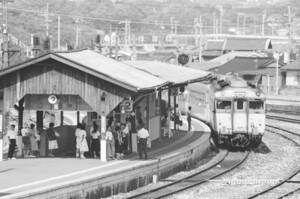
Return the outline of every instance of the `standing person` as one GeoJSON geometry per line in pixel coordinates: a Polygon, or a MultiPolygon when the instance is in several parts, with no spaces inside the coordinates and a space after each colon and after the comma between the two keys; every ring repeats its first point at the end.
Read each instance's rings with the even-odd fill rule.
{"type": "Polygon", "coordinates": [[[31,156],[34,157],[38,155],[38,150],[39,150],[37,142],[38,135],[34,124],[30,124],[29,132],[31,133],[29,133],[30,137],[31,149],[31,156]]]}
{"type": "Polygon", "coordinates": [[[149,137],[149,133],[147,129],[145,129],[143,123],[141,123],[139,127],[140,127],[138,131],[138,136],[137,134],[138,139],[138,143],[140,147],[139,148],[139,155],[140,159],[142,159],[142,155],[144,152],[145,158],[146,160],[147,158],[147,140],[149,137]]]}
{"type": "Polygon", "coordinates": [[[81,137],[80,138],[81,125],[82,124],[78,123],[75,130],[76,142],[76,158],[79,158],[80,156],[80,151],[81,137]]]}
{"type": "Polygon", "coordinates": [[[125,124],[123,124],[125,123],[121,124],[122,138],[123,143],[122,144],[123,153],[126,154],[127,154],[128,150],[128,143],[129,131],[129,127],[127,123],[125,124]]]}
{"type": "Polygon", "coordinates": [[[26,124],[26,127],[22,128],[21,131],[22,136],[23,150],[23,156],[26,157],[24,158],[29,157],[31,150],[30,136],[30,132],[26,124]]]}
{"type": "Polygon", "coordinates": [[[85,125],[83,124],[81,124],[80,137],[80,158],[84,159],[85,158],[84,153],[88,151],[89,151],[89,150],[86,138],[87,134],[85,129],[85,125]]]}
{"type": "Polygon", "coordinates": [[[108,159],[113,160],[115,156],[114,153],[114,144],[113,140],[114,140],[113,134],[111,130],[111,129],[110,125],[107,129],[106,133],[106,137],[105,138],[107,142],[107,155],[108,159]]]}
{"type": "Polygon", "coordinates": [[[16,159],[13,156],[15,149],[16,146],[17,132],[15,128],[15,125],[13,124],[11,124],[10,127],[7,132],[7,136],[9,141],[9,148],[8,155],[8,159],[16,159]]]}
{"type": "Polygon", "coordinates": [[[48,143],[49,155],[50,157],[54,157],[53,150],[59,149],[58,148],[57,138],[59,135],[54,129],[54,123],[50,122],[52,123],[49,123],[49,128],[47,130],[47,134],[49,142],[48,143]]]}
{"type": "Polygon", "coordinates": [[[123,144],[122,135],[121,129],[119,125],[117,125],[115,129],[116,133],[115,131],[116,138],[115,136],[115,146],[116,158],[118,159],[122,159],[123,155],[122,156],[123,152],[122,148],[123,144]]]}
{"type": "Polygon", "coordinates": [[[190,105],[188,108],[187,116],[188,128],[188,132],[192,131],[191,130],[191,116],[192,112],[191,114],[192,107],[190,105]]]}
{"type": "Polygon", "coordinates": [[[95,157],[100,157],[100,143],[99,138],[101,134],[100,133],[98,129],[98,126],[94,120],[93,125],[90,130],[91,140],[91,157],[97,158],[95,157]]]}

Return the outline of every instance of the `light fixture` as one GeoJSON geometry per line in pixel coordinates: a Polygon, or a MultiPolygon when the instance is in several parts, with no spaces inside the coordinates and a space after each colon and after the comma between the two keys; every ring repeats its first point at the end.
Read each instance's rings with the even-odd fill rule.
{"type": "Polygon", "coordinates": [[[101,101],[105,101],[106,97],[106,93],[104,92],[102,92],[101,99],[101,101]]]}

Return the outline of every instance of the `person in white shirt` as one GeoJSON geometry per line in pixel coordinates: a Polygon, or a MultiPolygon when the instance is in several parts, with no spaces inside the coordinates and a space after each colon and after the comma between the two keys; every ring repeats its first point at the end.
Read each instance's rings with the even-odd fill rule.
{"type": "Polygon", "coordinates": [[[85,158],[84,153],[89,151],[89,150],[86,138],[87,134],[85,129],[85,125],[83,124],[81,124],[81,130],[79,134],[80,136],[80,158],[83,159],[85,158]]]}
{"type": "Polygon", "coordinates": [[[106,137],[105,137],[107,144],[107,155],[108,159],[114,159],[114,147],[113,149],[114,145],[114,141],[113,141],[114,139],[113,134],[111,130],[111,127],[108,127],[106,133],[106,137]]]}
{"type": "Polygon", "coordinates": [[[76,143],[76,158],[80,158],[80,152],[81,138],[80,136],[81,132],[80,134],[81,130],[81,125],[82,124],[78,123],[76,129],[75,128],[76,143]]]}
{"type": "Polygon", "coordinates": [[[94,120],[93,125],[90,130],[91,142],[91,157],[97,158],[95,157],[100,157],[100,140],[99,142],[100,133],[98,129],[98,126],[94,120]]]}
{"type": "Polygon", "coordinates": [[[13,156],[15,149],[16,146],[17,132],[15,128],[15,125],[13,124],[11,124],[10,127],[7,132],[7,136],[9,141],[9,148],[8,155],[8,159],[16,159],[13,156]]]}
{"type": "Polygon", "coordinates": [[[144,152],[145,158],[146,160],[147,158],[147,139],[149,138],[149,134],[148,130],[144,128],[143,124],[140,124],[140,128],[139,128],[137,137],[138,137],[139,154],[140,159],[142,159],[142,155],[144,152]]]}

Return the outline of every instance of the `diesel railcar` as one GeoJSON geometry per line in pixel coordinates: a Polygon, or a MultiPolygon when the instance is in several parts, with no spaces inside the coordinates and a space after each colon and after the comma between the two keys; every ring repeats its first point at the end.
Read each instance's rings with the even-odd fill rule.
{"type": "Polygon", "coordinates": [[[265,95],[257,88],[253,86],[249,86],[247,82],[234,75],[226,77],[225,81],[221,84],[202,85],[198,83],[192,84],[187,88],[188,97],[186,99],[188,103],[192,108],[194,114],[206,121],[210,124],[212,129],[211,136],[213,142],[218,146],[247,148],[252,147],[252,148],[257,146],[261,143],[265,128],[265,95]]]}

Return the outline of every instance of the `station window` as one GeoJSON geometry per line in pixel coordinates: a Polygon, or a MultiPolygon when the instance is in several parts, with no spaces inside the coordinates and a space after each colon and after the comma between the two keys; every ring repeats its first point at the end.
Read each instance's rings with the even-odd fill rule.
{"type": "Polygon", "coordinates": [[[262,110],[264,107],[264,102],[260,100],[257,100],[253,101],[249,101],[249,109],[260,110],[262,110]]]}
{"type": "Polygon", "coordinates": [[[231,108],[231,101],[219,101],[219,99],[216,103],[216,108],[219,109],[223,109],[230,110],[231,108]]]}

